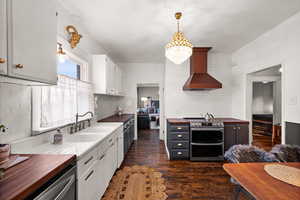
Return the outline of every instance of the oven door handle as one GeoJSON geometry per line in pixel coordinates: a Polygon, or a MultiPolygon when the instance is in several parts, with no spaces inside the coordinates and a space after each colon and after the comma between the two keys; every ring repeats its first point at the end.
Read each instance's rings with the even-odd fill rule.
{"type": "Polygon", "coordinates": [[[72,174],[71,176],[64,180],[65,179],[59,179],[43,192],[37,197],[33,199],[36,200],[41,200],[48,199],[55,194],[56,196],[57,197],[52,197],[53,200],[62,200],[70,189],[72,185],[75,181],[75,174],[72,174]],[[59,187],[62,186],[63,188],[59,187]]]}
{"type": "Polygon", "coordinates": [[[218,143],[191,143],[191,145],[198,146],[203,146],[216,145],[223,145],[224,143],[225,142],[220,142],[218,143]]]}
{"type": "Polygon", "coordinates": [[[60,199],[64,198],[65,194],[70,190],[72,184],[74,183],[75,179],[75,175],[73,175],[69,178],[68,182],[62,190],[54,200],[62,200],[60,199]]]}
{"type": "Polygon", "coordinates": [[[191,131],[222,131],[223,133],[224,129],[225,128],[209,128],[205,127],[207,128],[191,128],[191,131]]]}

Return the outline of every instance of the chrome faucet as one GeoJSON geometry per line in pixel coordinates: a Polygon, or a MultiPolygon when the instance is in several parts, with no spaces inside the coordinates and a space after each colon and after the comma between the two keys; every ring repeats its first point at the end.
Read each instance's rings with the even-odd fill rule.
{"type": "MultiPolygon", "coordinates": [[[[94,112],[89,111],[85,113],[81,115],[80,116],[77,112],[76,117],[76,118],[74,130],[74,133],[78,131],[78,123],[79,117],[83,117],[87,115],[88,114],[90,114],[93,119],[94,114],[92,113],[94,112]]],[[[90,125],[90,122],[89,123],[90,125]]]]}
{"type": "Polygon", "coordinates": [[[207,113],[205,116],[205,118],[207,121],[214,120],[214,115],[210,113],[207,113]]]}

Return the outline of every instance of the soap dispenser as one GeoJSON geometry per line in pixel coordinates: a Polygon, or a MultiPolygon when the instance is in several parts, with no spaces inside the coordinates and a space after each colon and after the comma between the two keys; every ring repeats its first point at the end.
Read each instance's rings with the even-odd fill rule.
{"type": "Polygon", "coordinates": [[[53,138],[52,143],[55,144],[62,144],[63,140],[63,134],[62,134],[60,129],[55,130],[57,131],[53,136],[53,138]]]}

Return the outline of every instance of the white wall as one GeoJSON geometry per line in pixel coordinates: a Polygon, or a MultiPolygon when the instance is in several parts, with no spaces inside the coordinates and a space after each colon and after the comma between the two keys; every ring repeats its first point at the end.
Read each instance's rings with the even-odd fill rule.
{"type": "MultiPolygon", "coordinates": [[[[0,134],[0,143],[4,143],[30,136],[31,134],[31,87],[27,86],[23,86],[17,85],[12,84],[0,83],[0,122],[7,126],[8,129],[6,134],[0,134]]],[[[94,40],[89,36],[80,22],[80,19],[76,18],[68,13],[62,6],[59,6],[58,11],[58,41],[63,42],[63,48],[75,54],[84,60],[91,64],[91,54],[101,54],[105,53],[102,47],[94,40]],[[83,37],[80,42],[77,48],[73,50],[70,48],[68,43],[63,39],[67,38],[65,30],[65,27],[70,24],[75,26],[83,37]]],[[[12,82],[11,79],[5,78],[0,76],[0,82],[12,82]]],[[[110,100],[105,100],[107,101],[99,102],[110,104],[110,100]]],[[[99,107],[101,108],[106,106],[101,104],[99,107]]],[[[96,110],[97,113],[101,112],[101,110],[96,110]]],[[[18,80],[16,81],[21,83],[23,82],[18,80]]]]}
{"type": "MultiPolygon", "coordinates": [[[[281,64],[283,68],[282,79],[283,95],[282,103],[283,111],[282,115],[283,121],[288,121],[298,123],[300,123],[300,89],[299,91],[300,80],[299,76],[300,72],[300,66],[299,68],[300,58],[299,54],[300,50],[300,25],[300,12],[276,27],[234,53],[232,57],[235,66],[233,70],[234,77],[232,105],[233,115],[238,118],[248,119],[247,106],[247,97],[249,89],[247,86],[248,85],[247,74],[253,72],[281,64]]],[[[284,141],[284,134],[283,132],[283,143],[284,141]]]]}
{"type": "MultiPolygon", "coordinates": [[[[123,108],[125,113],[136,113],[137,107],[137,86],[141,84],[158,84],[160,87],[160,105],[161,115],[160,117],[161,127],[164,127],[163,112],[164,107],[163,102],[163,95],[164,79],[164,64],[152,63],[120,63],[119,65],[123,70],[123,85],[125,96],[122,101],[123,108]]],[[[164,134],[162,128],[160,134],[160,139],[164,138],[164,134]]],[[[135,138],[137,138],[137,129],[136,134],[135,138]]]]}
{"type": "Polygon", "coordinates": [[[190,74],[190,67],[189,60],[184,63],[180,65],[176,65],[172,63],[168,60],[166,61],[165,82],[165,116],[168,118],[172,117],[199,116],[208,112],[213,114],[217,117],[231,117],[231,92],[232,94],[231,85],[231,65],[232,67],[230,55],[218,53],[208,53],[208,70],[209,74],[213,76],[223,84],[223,89],[218,89],[206,91],[183,91],[182,87],[188,78],[190,74]]]}

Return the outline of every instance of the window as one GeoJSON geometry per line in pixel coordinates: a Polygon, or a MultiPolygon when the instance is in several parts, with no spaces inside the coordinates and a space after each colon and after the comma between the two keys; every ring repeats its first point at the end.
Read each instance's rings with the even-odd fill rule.
{"type": "Polygon", "coordinates": [[[77,80],[88,81],[89,81],[88,76],[88,63],[77,56],[67,51],[65,51],[67,55],[61,56],[61,54],[58,58],[58,62],[57,71],[58,74],[66,76],[77,80]]]}
{"type": "MultiPolygon", "coordinates": [[[[58,81],[56,86],[36,86],[32,87],[32,112],[33,118],[32,122],[33,134],[36,134],[75,122],[75,117],[77,113],[82,114],[88,111],[94,111],[94,106],[92,86],[88,81],[88,66],[87,62],[68,52],[66,57],[62,60],[58,60],[58,81]]],[[[85,118],[79,120],[89,119],[90,115],[85,118]]]]}
{"type": "Polygon", "coordinates": [[[80,65],[76,63],[69,59],[66,59],[66,60],[58,62],[58,66],[57,73],[63,75],[76,79],[80,80],[80,65]]]}

